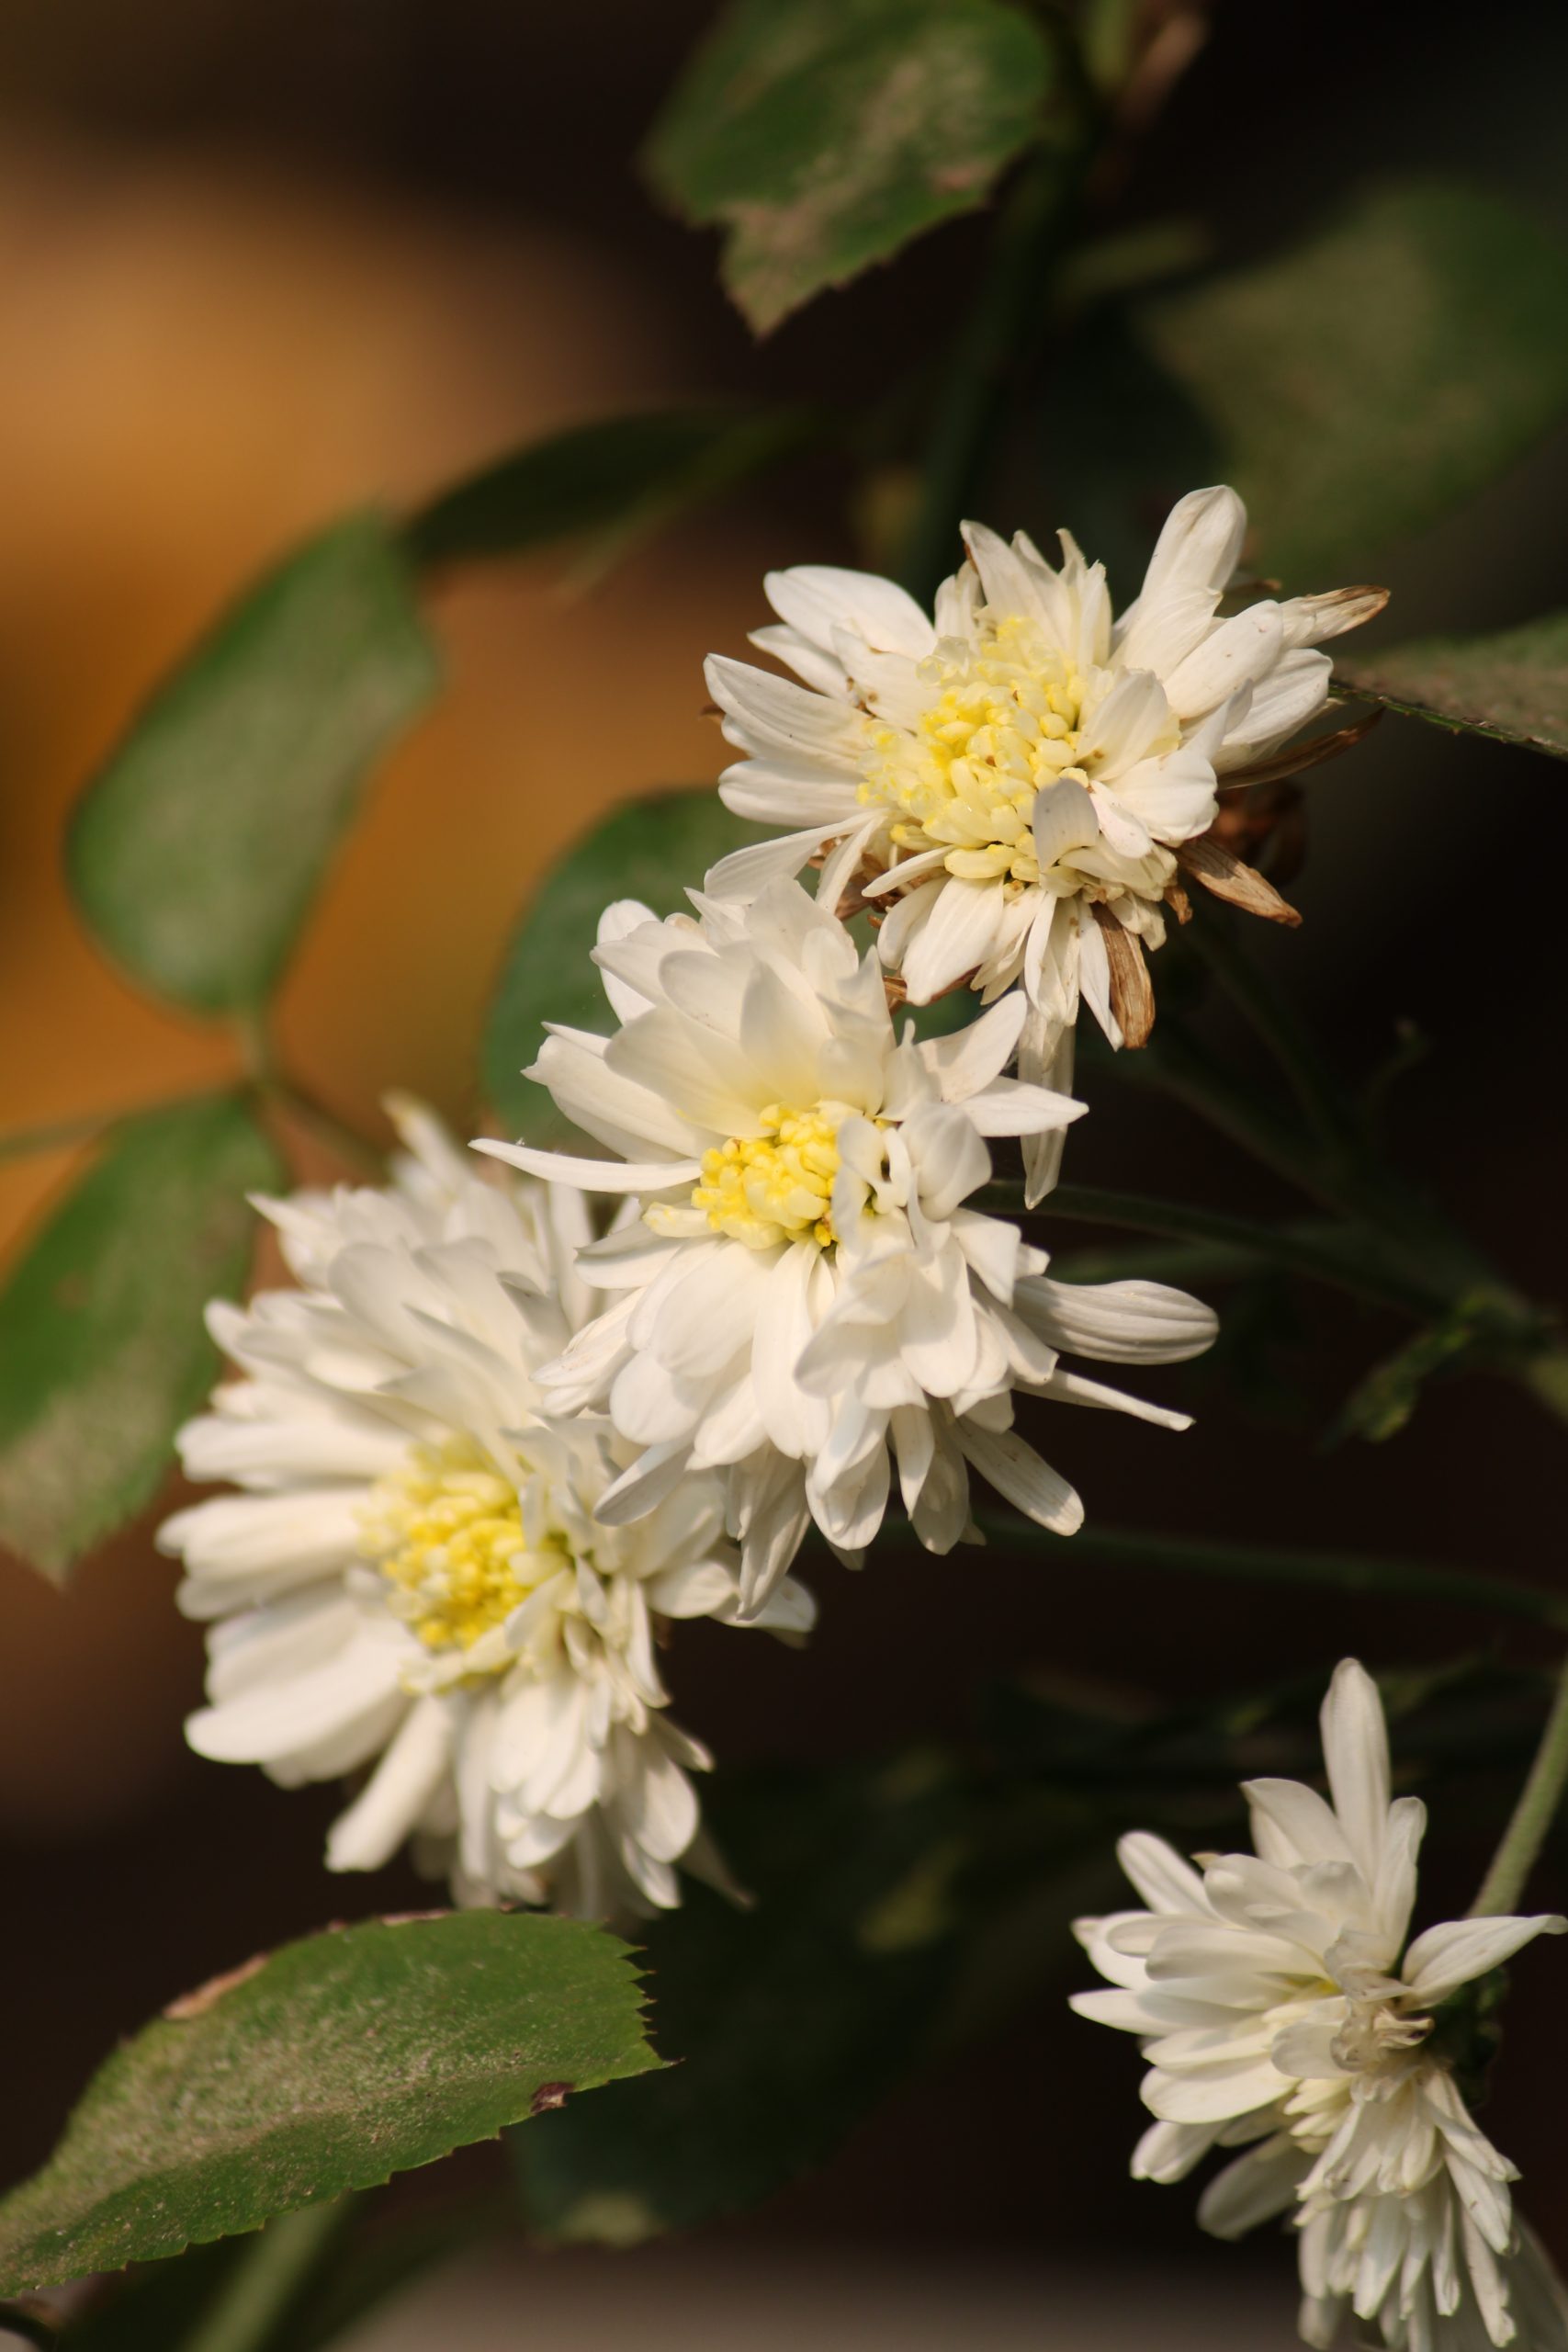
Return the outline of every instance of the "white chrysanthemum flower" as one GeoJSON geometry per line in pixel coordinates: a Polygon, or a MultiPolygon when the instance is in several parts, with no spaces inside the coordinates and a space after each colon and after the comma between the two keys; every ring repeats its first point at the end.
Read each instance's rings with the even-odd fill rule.
{"type": "Polygon", "coordinates": [[[1331,1804],[1299,1782],[1269,1779],[1247,1784],[1256,1854],[1204,1857],[1194,1869],[1158,1838],[1138,1833],[1121,1841],[1120,1860],[1148,1908],[1077,1923],[1078,1939],[1115,1989],[1075,1996],[1079,2013],[1145,2038],[1144,2101],[1156,2118],[1134,2154],[1134,2175],[1164,2182],[1180,2179],[1213,2147],[1248,2146],[1205,2190],[1199,2220],[1226,2238],[1290,2210],[1300,2226],[1303,2335],[1314,2346],[1333,2345],[1348,2311],[1403,2352],[1483,2352],[1515,2340],[1526,2305],[1534,2316],[1529,2352],[1568,2347],[1561,2288],[1510,2211],[1513,2168],[1473,2124],[1444,2053],[1442,2004],[1542,1932],[1561,1933],[1568,1923],[1557,1916],[1475,1917],[1430,1928],[1406,1945],[1426,1808],[1413,1796],[1391,1800],[1387,1736],[1376,1686],[1353,1659],[1337,1668],[1321,1717],[1331,1804]]]}
{"type": "Polygon", "coordinates": [[[1066,1533],[1082,1521],[1077,1495],[1010,1430],[1014,1388],[1091,1405],[1113,1405],[1173,1428],[1187,1422],[1060,1367],[1061,1351],[1121,1362],[1176,1362],[1210,1344],[1215,1320],[1199,1302],[1157,1284],[1058,1285],[1015,1227],[964,1205],[992,1170],[987,1137],[1054,1132],[1078,1114],[1077,1102],[999,1074],[1014,1052],[1023,1004],[1015,995],[939,1043],[897,1036],[880,967],[825,908],[791,881],[773,885],[750,909],[696,899],[700,914],[659,921],[635,903],[607,910],[596,954],[620,1028],[610,1039],[558,1029],[532,1071],[568,1115],[631,1164],[570,1159],[488,1140],[479,1147],[538,1175],[641,1198],[641,1215],[581,1255],[579,1272],[618,1298],[542,1376],[561,1407],[603,1404],[642,1458],[600,1511],[640,1513],[697,1468],[725,1467],[743,1555],[743,1608],[758,1607],[793,1558],[811,1516],[840,1552],[854,1555],[875,1535],[889,1496],[891,1445],[906,1505],[921,1542],[942,1552],[969,1531],[967,1464],[1040,1524],[1066,1533]]]}
{"type": "MultiPolygon", "coordinates": [[[[257,1763],[286,1786],[370,1770],[365,1788],[331,1830],[327,1860],[333,1870],[378,1868],[409,1838],[465,1901],[547,1901],[593,1916],[680,1900],[675,1862],[709,1868],[689,1773],[710,1760],[669,1718],[654,1645],[660,1618],[736,1615],[738,1573],[716,1477],[693,1476],[634,1527],[605,1526],[593,1509],[633,1456],[604,1419],[558,1420],[543,1412],[536,1374],[593,1311],[573,1260],[590,1230],[580,1193],[484,1177],[426,1114],[398,1106],[407,1152],[389,1189],[343,1189],[264,1203],[300,1286],[209,1310],[214,1338],[242,1372],[179,1436],[186,1475],[243,1488],[176,1513],[159,1536],[186,1564],[181,1607],[211,1624],[209,1703],[186,1726],[193,1747],[214,1760],[257,1763]]],[[[769,1623],[804,1631],[813,1610],[797,1585],[776,1594],[769,1623]]]]}
{"type": "MultiPolygon", "coordinates": [[[[719,791],[737,814],[793,830],[721,861],[705,884],[710,895],[744,897],[825,855],[820,894],[831,909],[852,888],[886,910],[880,952],[919,1003],[968,980],[989,1000],[1021,980],[1030,1006],[1019,1066],[1023,1078],[1070,1084],[1070,1040],[1081,993],[1113,1044],[1143,1042],[1154,1012],[1141,951],[1163,944],[1167,902],[1184,911],[1183,866],[1210,887],[1295,919],[1264,882],[1217,844],[1187,850],[1214,821],[1218,785],[1246,783],[1326,701],[1331,662],[1313,648],[1379,611],[1384,592],[1357,588],[1216,614],[1243,545],[1247,512],[1235,492],[1220,486],[1182,498],[1163,527],[1138,598],[1114,623],[1102,565],[1089,565],[1066,532],[1060,571],[1021,532],[1010,546],[981,525],[964,526],[969,560],[938,593],[933,623],[900,588],[880,577],[817,565],[768,575],[765,591],[783,625],[757,630],[751,641],[797,673],[803,686],[718,656],[706,668],[728,740],[750,756],[724,772],[719,791]]],[[[1043,1144],[1026,1153],[1037,1193],[1052,1177],[1051,1153],[1043,1144]]]]}

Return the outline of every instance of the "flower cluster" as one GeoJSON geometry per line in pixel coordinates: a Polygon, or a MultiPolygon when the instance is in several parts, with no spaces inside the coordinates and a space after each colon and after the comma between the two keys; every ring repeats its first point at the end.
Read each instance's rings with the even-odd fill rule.
{"type": "MultiPolygon", "coordinates": [[[[405,1844],[465,1902],[547,1904],[600,1917],[678,1903],[682,1869],[727,1883],[691,1780],[710,1759],[672,1720],[659,1657],[672,1621],[700,1616],[799,1640],[815,1609],[790,1570],[810,1528],[857,1567],[893,1509],[931,1552],[980,1542],[973,1478],[1058,1536],[1082,1523],[1079,1496],[1014,1422],[1046,1399],[1187,1425],[1080,1367],[1175,1363],[1210,1344],[1215,1319],[1196,1299],[1154,1282],[1064,1283],[997,1199],[995,1148],[1020,1156],[1027,1207],[1050,1192],[1081,1103],[1069,1091],[1080,1002],[1116,1046],[1144,1044],[1155,1015],[1146,964],[1195,884],[1280,922],[1297,916],[1229,844],[1220,793],[1310,766],[1358,730],[1292,740],[1328,700],[1329,661],[1315,648],[1380,608],[1375,589],[1244,602],[1233,588],[1246,513],[1222,487],[1183,498],[1162,531],[1138,599],[1115,619],[1103,578],[1064,533],[1062,566],[976,526],[931,618],[890,582],[820,566],[769,577],[777,622],[752,640],[801,683],[716,657],[707,676],[739,762],[719,783],[730,809],[786,831],[720,861],[666,920],[629,899],[604,910],[593,953],[607,1001],[606,1033],[552,1027],[530,1075],[598,1151],[582,1158],[483,1138],[471,1158],[416,1105],[393,1106],[404,1148],[386,1185],[265,1202],[296,1286],[211,1310],[211,1330],[237,1371],[180,1439],[186,1473],[238,1489],[176,1513],[161,1538],[185,1563],[181,1606],[210,1626],[209,1702],[187,1727],[202,1755],[261,1766],[280,1782],[356,1780],[327,1845],[333,1869],[375,1869],[405,1844]],[[909,1008],[973,989],[968,1024],[925,1035],[909,1008]]],[[[1348,2318],[1388,2352],[1568,2352],[1568,2298],[1510,2203],[1513,2168],[1473,2123],[1461,2086],[1455,2000],[1558,1917],[1472,1918],[1409,1935],[1424,1808],[1393,1793],[1377,1690],[1351,1660],[1337,1672],[1322,1717],[1330,1799],[1288,1781],[1250,1783],[1255,1852],[1185,1860],[1151,1835],[1123,1839],[1122,1863],[1146,1907],[1078,1924],[1107,1989],[1077,1996],[1080,2013],[1140,2037],[1148,2066],[1135,2175],[1177,2181],[1216,2149],[1241,2150],[1204,2191],[1200,2219],[1222,2237],[1285,2213],[1297,2227],[1307,2342],[1328,2347],[1348,2318]]]]}
{"type": "Polygon", "coordinates": [[[814,567],[769,581],[782,626],[757,636],[805,684],[716,660],[708,673],[731,739],[752,756],[720,783],[730,807],[795,829],[717,865],[666,922],[632,900],[604,910],[596,945],[611,1033],[552,1032],[531,1074],[607,1157],[577,1159],[486,1139],[479,1148],[522,1175],[464,1158],[424,1113],[400,1110],[407,1151],[389,1186],[265,1204],[299,1287],[213,1311],[212,1329],[240,1374],[181,1438],[187,1474],[240,1488],[175,1515],[162,1538],[186,1564],[182,1605],[211,1624],[209,1700],[188,1734],[206,1756],[259,1764],[282,1781],[361,1777],[328,1846],[333,1868],[374,1868],[406,1840],[468,1901],[547,1901],[595,1914],[679,1900],[678,1865],[714,1871],[690,1775],[708,1758],[671,1721],[657,1654],[667,1621],[696,1614],[802,1635],[812,1606],[789,1572],[809,1527],[858,1566],[897,1497],[912,1535],[936,1553],[977,1541],[974,1476],[1044,1529],[1070,1535],[1084,1516],[1076,1490],[1014,1424],[1021,1399],[1111,1408],[1177,1430],[1186,1417],[1125,1394],[1081,1367],[1178,1363],[1211,1343],[1211,1311],[1160,1283],[1055,1281],[1044,1250],[987,1204],[997,1143],[1020,1153],[1032,1202],[1053,1183],[1069,1124],[1072,1025],[1081,994],[1116,1040],[1147,1032],[1134,1001],[1184,872],[1236,894],[1237,860],[1204,840],[1221,783],[1247,780],[1325,700],[1328,664],[1311,646],[1377,608],[1370,590],[1220,612],[1246,521],[1230,491],[1184,499],[1163,531],[1139,602],[1114,626],[1102,576],[1066,541],[1063,570],[977,527],[931,621],[888,582],[814,567]],[[905,1008],[969,981],[985,1001],[966,1027],[923,1041],[905,1008]],[[584,1196],[620,1204],[598,1230],[584,1196]]]}
{"type": "MultiPolygon", "coordinates": [[[[243,1374],[180,1438],[186,1474],[243,1489],[177,1513],[160,1536],[186,1563],[180,1606],[212,1627],[209,1704],[189,1722],[190,1744],[215,1760],[258,1763],[285,1786],[371,1770],[328,1839],[330,1868],[375,1869],[408,1838],[465,1901],[545,1901],[596,1916],[677,1902],[676,1862],[714,1874],[689,1774],[710,1759],[671,1719],[656,1651],[659,1622],[703,1614],[736,1621],[739,1572],[715,1477],[693,1476],[633,1527],[605,1524],[596,1506],[624,1472],[631,1452],[602,1419],[551,1415],[536,1376],[591,1312],[574,1259],[590,1234],[582,1198],[567,1189],[488,1182],[424,1113],[395,1106],[407,1150],[391,1186],[264,1202],[299,1286],[209,1311],[214,1337],[243,1374]]],[[[804,1589],[784,1581],[757,1620],[781,1634],[805,1633],[815,1612],[804,1589]]]]}
{"type": "Polygon", "coordinates": [[[1079,1940],[1111,1989],[1076,1996],[1079,2014],[1141,2037],[1148,2068],[1142,2098],[1156,2120],[1136,2145],[1134,2175],[1164,2183],[1181,2179],[1215,2148],[1246,2149],[1210,2182],[1198,2210],[1203,2226],[1225,2238],[1288,2211],[1299,2230],[1303,2335],[1311,2346],[1331,2347],[1348,2312],[1396,2352],[1483,2352],[1519,2340],[1538,2352],[1568,2348],[1568,2301],[1535,2241],[1511,2211],[1512,2166],[1479,2131],[1466,2107],[1445,2041],[1445,2004],[1538,1935],[1568,1929],[1562,1917],[1479,1917],[1429,1928],[1407,1943],[1426,1813],[1418,1798],[1392,1798],[1387,1736],[1377,1689],[1357,1661],[1337,1668],[1321,1715],[1330,1802],[1300,1782],[1265,1779],[1247,1784],[1255,1853],[1203,1856],[1194,1868],[1157,1837],[1134,1833],[1118,1848],[1123,1870],[1146,1907],[1077,1923],[1079,1940]]]}

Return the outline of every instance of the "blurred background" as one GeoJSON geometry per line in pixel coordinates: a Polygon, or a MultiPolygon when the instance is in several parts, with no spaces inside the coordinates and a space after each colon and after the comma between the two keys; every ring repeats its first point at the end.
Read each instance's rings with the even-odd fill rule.
{"type": "MultiPolygon", "coordinates": [[[[506,446],[575,419],[716,390],[854,403],[964,304],[986,227],[960,221],[756,346],[715,285],[713,245],[655,210],[632,162],[653,107],[710,10],[693,0],[605,0],[583,14],[497,0],[13,0],[0,23],[0,1113],[6,1125],[154,1099],[231,1068],[228,1040],[135,994],[99,960],[68,910],[58,850],[71,800],[162,671],[256,567],[355,501],[410,504],[506,446]]],[[[683,2342],[977,2344],[1270,2346],[1291,2342],[1288,2256],[1277,2244],[1204,2257],[1186,2192],[1129,2184],[1136,2061],[1066,2015],[1069,1955],[1004,2048],[954,2061],[858,2132],[829,2170],[691,2248],[521,2259],[414,2299],[363,2346],[510,2345],[545,2312],[579,2313],[584,2345],[678,2310],[683,2342]]],[[[760,574],[775,563],[857,560],[838,473],[807,466],[664,536],[584,599],[548,560],[468,571],[436,600],[451,688],[378,782],[289,979],[280,1022],[293,1062],[324,1098],[364,1123],[393,1084],[472,1121],[475,1032],[510,923],[545,865],[595,811],[657,786],[705,782],[721,763],[699,665],[763,618],[760,574]]],[[[12,1919],[0,2178],[39,2163],[91,2062],[174,1991],[290,1932],[401,1899],[412,1881],[329,1882],[318,1861],[333,1792],[288,1793],[186,1755],[179,1724],[200,1690],[200,1636],[177,1618],[147,1524],[86,1563],[67,1598],[0,1559],[0,1837],[12,1919]]],[[[1408,1020],[1434,1040],[1396,1105],[1399,1149],[1533,1296],[1562,1297],[1567,1148],[1557,1066],[1568,1002],[1555,877],[1568,867],[1562,770],[1542,759],[1389,719],[1362,751],[1313,780],[1302,933],[1258,943],[1352,1069],[1370,1069],[1408,1020]]],[[[985,1679],[1032,1663],[1074,1689],[1187,1699],[1321,1669],[1351,1647],[1373,1664],[1452,1656],[1487,1633],[1453,1615],[1138,1575],[919,1556],[858,1579],[820,1567],[825,1622],[806,1659],[761,1645],[736,1678],[697,1625],[673,1663],[680,1711],[728,1761],[834,1758],[965,1731],[985,1679]]],[[[1427,6],[1418,20],[1337,0],[1231,1],[1111,209],[1111,226],[1179,209],[1225,257],[1276,242],[1376,175],[1456,168],[1568,228],[1568,156],[1560,133],[1568,25],[1559,8],[1427,6]]],[[[1201,1422],[1181,1442],[1074,1419],[1053,1448],[1096,1512],[1119,1523],[1406,1555],[1545,1579],[1562,1572],[1562,1430],[1500,1383],[1438,1386],[1392,1443],[1320,1444],[1335,1402],[1391,1337],[1336,1303],[1310,1302],[1277,1396],[1251,1378],[1182,1377],[1201,1422]]],[[[1467,507],[1379,564],[1395,596],[1383,638],[1506,627],[1568,603],[1568,436],[1559,432],[1467,507]]],[[[1074,1173],[1259,1214],[1286,1197],[1177,1111],[1111,1098],[1075,1143],[1074,1173]]],[[[1526,2171],[1535,2222],[1568,2257],[1568,2154],[1523,2068],[1487,2119],[1526,2171]]],[[[1437,1843],[1427,1907],[1463,1898],[1504,1797],[1494,1788],[1437,1843]]],[[[65,1153],[0,1164],[0,1250],[9,1250],[73,1163],[65,1153]]],[[[1006,528],[1076,519],[1073,448],[1051,446],[1006,528]]],[[[1548,2014],[1550,1954],[1515,1989],[1518,2022],[1548,2014]]],[[[1151,487],[1145,540],[1186,479],[1151,487]]]]}

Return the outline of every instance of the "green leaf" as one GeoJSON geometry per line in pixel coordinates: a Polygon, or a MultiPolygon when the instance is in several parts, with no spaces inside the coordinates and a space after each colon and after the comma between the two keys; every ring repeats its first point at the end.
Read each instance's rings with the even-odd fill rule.
{"type": "Polygon", "coordinates": [[[369,513],[336,525],[254,585],[154,695],[79,803],[68,839],[68,867],[79,907],[99,941],[130,976],[158,994],[206,1014],[255,1011],[275,987],[333,852],[354,815],[362,777],[435,696],[439,662],[415,606],[408,562],[384,521],[369,513]]]}
{"type": "Polygon", "coordinates": [[[175,1430],[202,1402],[219,1361],[201,1320],[209,1298],[237,1295],[248,1273],[254,1218],[244,1195],[285,1182],[280,1161],[243,1102],[231,1097],[207,1097],[129,1120],[113,1131],[97,1160],[25,1250],[0,1295],[0,1539],[56,1578],[81,1552],[145,1505],[166,1474],[175,1430]]]}
{"type": "Polygon", "coordinates": [[[659,2065],[645,2035],[637,1975],[626,1947],[598,1928],[547,1917],[478,1912],[367,1924],[303,1939],[180,2003],[113,2055],[92,2082],[48,2165],[0,2205],[0,2294],[168,2255],[389,2178],[587,2090],[659,2065]]]}
{"type": "Polygon", "coordinates": [[[1562,297],[1568,257],[1559,241],[1506,200],[1464,187],[1427,181],[1375,189],[1314,240],[1281,256],[1151,303],[1140,314],[1146,344],[1213,424],[1232,479],[1251,507],[1260,563],[1293,586],[1328,587],[1465,500],[1519,456],[1568,409],[1568,307],[1562,297]]]}
{"type": "Polygon", "coordinates": [[[579,426],[525,447],[446,492],[408,524],[405,543],[418,563],[516,556],[565,537],[591,532],[598,535],[589,569],[597,571],[670,520],[791,456],[822,429],[818,416],[804,409],[737,410],[717,407],[627,415],[579,426]]]}
{"type": "Polygon", "coordinates": [[[1537,750],[1557,759],[1568,759],[1568,613],[1558,613],[1490,637],[1427,639],[1340,661],[1336,682],[1341,691],[1432,724],[1537,750]]]}
{"type": "Polygon", "coordinates": [[[725,228],[724,283],[754,328],[763,333],[825,288],[840,285],[936,223],[981,204],[1002,168],[1042,130],[1053,62],[1041,33],[1021,10],[999,0],[734,0],[690,63],[649,144],[649,173],[661,197],[694,222],[725,228]]]}
{"type": "Polygon", "coordinates": [[[656,2085],[618,2086],[600,2100],[550,2116],[514,2143],[532,2230],[546,2240],[632,2243],[753,2203],[825,2156],[918,2056],[953,1975],[949,1883],[961,1857],[959,1792],[941,1760],[911,1758],[896,1766],[717,1784],[711,1811],[727,1853],[758,1899],[745,1911],[702,1889],[648,1930],[661,2049],[682,2062],[656,2085]]]}
{"type": "Polygon", "coordinates": [[[686,888],[699,886],[707,868],[733,849],[766,837],[766,831],[730,815],[711,786],[639,799],[619,808],[565,854],[541,881],[513,937],[486,1022],[481,1051],[484,1090],[508,1132],[538,1146],[558,1145],[578,1133],[556,1110],[546,1090],[521,1076],[537,1056],[547,1020],[606,1035],[615,1025],[592,955],[600,916],[608,903],[625,896],[641,899],[660,917],[686,907],[686,888]]]}

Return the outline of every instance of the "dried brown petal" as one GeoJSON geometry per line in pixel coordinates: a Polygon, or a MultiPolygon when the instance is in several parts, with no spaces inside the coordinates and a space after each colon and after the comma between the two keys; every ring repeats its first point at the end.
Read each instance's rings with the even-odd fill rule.
{"type": "Polygon", "coordinates": [[[1226,792],[1242,787],[1276,782],[1304,771],[1344,753],[1363,739],[1382,716],[1381,708],[1373,708],[1341,729],[1307,739],[1248,768],[1229,773],[1218,779],[1219,789],[1226,792]]]}
{"type": "Polygon", "coordinates": [[[1096,901],[1092,910],[1105,941],[1109,963],[1111,1008],[1122,1033],[1124,1046],[1132,1049],[1146,1045],[1156,1018],[1155,998],[1140,940],[1116,919],[1108,908],[1096,901]]]}
{"type": "Polygon", "coordinates": [[[1207,836],[1181,845],[1177,854],[1180,865],[1214,895],[1249,912],[1290,927],[1299,926],[1303,918],[1261,874],[1207,836]]]}

